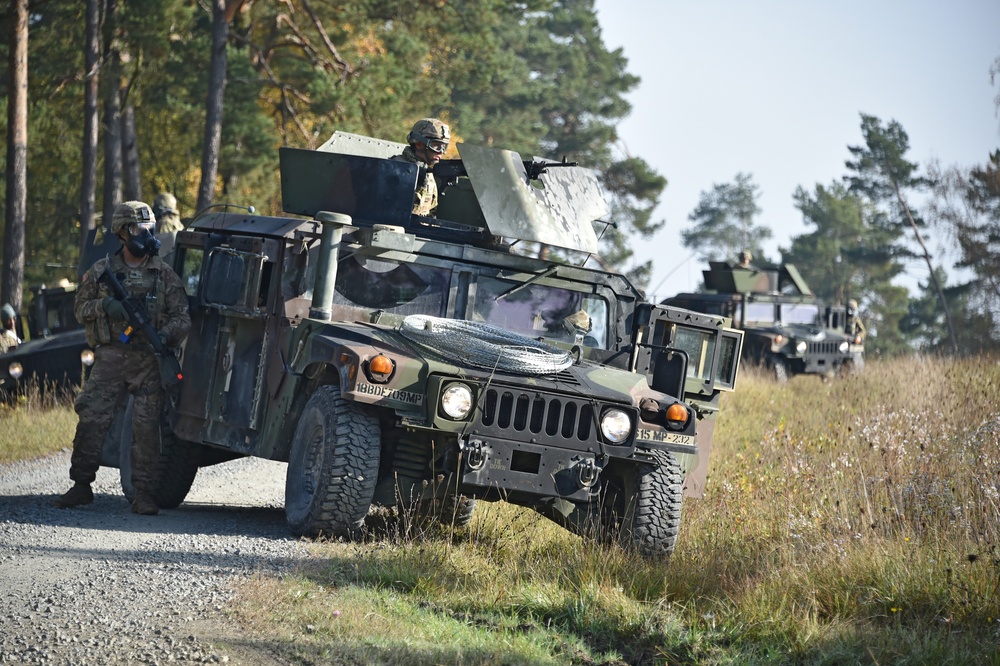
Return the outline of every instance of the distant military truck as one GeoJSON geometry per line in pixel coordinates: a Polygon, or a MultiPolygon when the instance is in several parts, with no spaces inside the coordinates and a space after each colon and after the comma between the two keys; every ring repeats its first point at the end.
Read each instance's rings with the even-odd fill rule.
{"type": "Polygon", "coordinates": [[[24,341],[15,349],[0,356],[0,398],[9,400],[30,388],[46,391],[51,389],[70,390],[80,385],[87,375],[94,360],[93,350],[88,346],[84,329],[75,319],[73,308],[77,285],[64,280],[58,287],[35,286],[31,288],[32,297],[27,314],[27,330],[24,341]]]}
{"type": "Polygon", "coordinates": [[[664,300],[663,304],[731,318],[745,333],[743,360],[766,367],[780,383],[793,375],[811,374],[829,378],[860,370],[864,363],[864,328],[857,315],[857,304],[828,306],[815,296],[793,264],[785,264],[775,267],[751,267],[736,263],[711,261],[709,270],[703,271],[705,292],[683,293],[664,300]]]}
{"type": "MultiPolygon", "coordinates": [[[[441,170],[441,203],[435,219],[410,215],[419,172],[415,164],[388,159],[404,146],[338,132],[320,151],[281,148],[282,206],[289,216],[264,216],[224,210],[202,216],[175,237],[174,265],[189,295],[193,325],[183,348],[181,390],[172,402],[172,437],[164,437],[155,498],[166,509],[182,502],[199,467],[249,455],[287,462],[285,509],[290,530],[297,535],[356,536],[373,507],[445,507],[447,521],[464,525],[478,500],[503,500],[531,508],[577,533],[618,541],[647,555],[669,555],[677,541],[683,496],[702,492],[713,420],[721,392],[734,389],[743,335],[720,318],[642,302],[640,293],[620,274],[538,259],[513,250],[533,242],[585,255],[598,251],[592,222],[608,212],[596,175],[573,165],[521,159],[515,152],[465,145],[441,170]]],[[[123,488],[130,471],[122,460],[123,488]]]]}

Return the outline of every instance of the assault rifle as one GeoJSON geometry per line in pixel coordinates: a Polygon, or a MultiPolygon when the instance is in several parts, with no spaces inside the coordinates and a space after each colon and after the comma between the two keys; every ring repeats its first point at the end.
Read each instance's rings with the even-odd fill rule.
{"type": "Polygon", "coordinates": [[[154,325],[150,320],[145,308],[135,302],[128,294],[118,279],[109,267],[100,277],[110,288],[116,300],[121,301],[129,319],[128,325],[120,336],[121,342],[127,342],[135,330],[141,330],[148,340],[158,360],[162,387],[168,389],[176,386],[182,381],[183,376],[179,362],[170,349],[162,342],[154,325]]]}

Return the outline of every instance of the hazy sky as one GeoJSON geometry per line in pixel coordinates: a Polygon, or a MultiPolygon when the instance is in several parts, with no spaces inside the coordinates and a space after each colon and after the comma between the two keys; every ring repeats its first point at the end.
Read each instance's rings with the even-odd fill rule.
{"type": "MultiPolygon", "coordinates": [[[[900,122],[910,139],[909,159],[924,168],[934,158],[944,166],[985,164],[990,151],[1000,148],[1000,125],[994,99],[1000,92],[1000,80],[990,86],[989,68],[1000,54],[1000,0],[595,0],[604,40],[609,49],[623,47],[631,72],[643,80],[629,98],[634,110],[619,128],[627,152],[644,159],[669,181],[655,217],[667,221],[652,243],[636,244],[638,259],[657,258],[649,287],[660,297],[697,288],[703,267],[680,242],[701,194],[716,184],[732,182],[738,172],[750,173],[761,190],[759,223],[771,227],[774,236],[764,247],[777,260],[779,246],[789,247],[790,237],[809,232],[791,198],[799,184],[813,193],[817,184],[828,185],[846,175],[847,145],[861,145],[860,112],[900,122]]],[[[927,279],[923,261],[907,264],[913,279],[927,279]]]]}

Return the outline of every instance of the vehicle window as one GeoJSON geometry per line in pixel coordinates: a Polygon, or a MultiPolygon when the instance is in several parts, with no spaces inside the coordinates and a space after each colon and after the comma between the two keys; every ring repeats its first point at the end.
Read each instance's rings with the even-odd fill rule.
{"type": "Polygon", "coordinates": [[[531,337],[541,336],[570,343],[575,341],[576,334],[574,323],[584,321],[589,317],[590,329],[584,336],[584,345],[604,349],[607,344],[608,313],[609,309],[606,300],[596,295],[536,284],[532,284],[511,292],[519,283],[481,276],[477,286],[474,308],[474,319],[531,337]]]}
{"type": "Polygon", "coordinates": [[[703,381],[714,379],[711,375],[716,341],[714,335],[707,331],[685,328],[679,328],[677,332],[673,346],[687,354],[688,358],[687,376],[703,381]]]}
{"type": "Polygon", "coordinates": [[[783,323],[788,324],[816,324],[819,320],[819,307],[814,304],[780,304],[780,318],[783,323]]]}
{"type": "Polygon", "coordinates": [[[747,303],[745,317],[746,322],[761,323],[772,323],[775,321],[774,314],[774,303],[747,303]]]}
{"type": "Polygon", "coordinates": [[[200,281],[202,265],[204,257],[204,250],[193,248],[185,248],[182,270],[180,277],[186,293],[190,297],[197,297],[200,281]]]}
{"type": "Polygon", "coordinates": [[[417,264],[409,264],[358,255],[352,255],[339,259],[334,302],[343,305],[359,306],[395,314],[423,314],[437,316],[445,316],[451,271],[447,269],[417,264]]]}

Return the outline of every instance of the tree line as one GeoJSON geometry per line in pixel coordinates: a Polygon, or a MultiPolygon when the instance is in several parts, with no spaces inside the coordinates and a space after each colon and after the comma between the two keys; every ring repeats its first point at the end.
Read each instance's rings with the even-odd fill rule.
{"type": "MultiPolygon", "coordinates": [[[[829,184],[817,184],[812,192],[800,186],[793,194],[794,205],[801,213],[808,232],[792,237],[789,247],[779,247],[780,258],[770,259],[763,252],[762,242],[771,237],[771,229],[757,222],[759,190],[750,173],[738,173],[733,182],[716,184],[701,194],[698,205],[688,218],[694,225],[682,235],[683,244],[705,260],[732,260],[738,251],[749,250],[760,263],[794,263],[818,297],[833,304],[855,299],[871,333],[867,350],[887,356],[919,351],[953,354],[974,354],[1000,350],[1000,149],[986,154],[984,164],[966,168],[928,164],[922,175],[919,165],[908,160],[909,138],[900,123],[861,113],[861,144],[848,147],[845,176],[829,184]],[[959,257],[955,267],[965,280],[955,280],[927,247],[931,234],[959,257]],[[896,281],[915,258],[923,264],[925,279],[919,282],[919,292],[913,295],[896,281]]],[[[991,72],[1000,73],[1000,57],[991,72]]]]}
{"type": "MultiPolygon", "coordinates": [[[[662,225],[652,215],[667,181],[648,164],[620,150],[616,124],[631,111],[625,95],[638,84],[621,51],[604,46],[592,0],[362,0],[87,0],[75,3],[46,0],[11,0],[1,26],[8,73],[1,90],[8,141],[8,172],[3,176],[8,205],[3,220],[3,266],[0,299],[20,307],[25,287],[74,274],[83,243],[96,227],[108,226],[114,206],[124,199],[151,199],[162,190],[174,193],[185,217],[216,201],[251,204],[266,214],[281,210],[277,147],[316,148],[337,129],[401,142],[415,119],[436,115],[452,125],[453,141],[513,149],[526,156],[576,160],[601,172],[612,200],[611,222],[602,238],[602,261],[614,267],[630,263],[629,237],[650,235],[662,225]]],[[[648,263],[628,271],[640,285],[649,277],[648,263]]]]}
{"type": "MultiPolygon", "coordinates": [[[[668,182],[647,163],[621,149],[615,126],[631,111],[626,96],[638,83],[621,51],[604,46],[592,0],[324,0],[82,0],[11,0],[0,24],[8,76],[0,83],[1,120],[7,141],[0,300],[21,309],[26,287],[74,275],[84,242],[123,199],[151,199],[162,190],[174,193],[186,218],[215,201],[250,204],[265,213],[279,213],[278,146],[316,148],[337,129],[400,142],[416,118],[438,115],[452,125],[453,141],[513,149],[525,155],[576,160],[599,171],[611,197],[610,224],[602,229],[601,263],[611,268],[631,266],[625,273],[641,287],[649,280],[651,263],[635,264],[628,242],[649,237],[664,225],[652,215],[668,182]]],[[[820,296],[831,301],[858,300],[871,330],[870,348],[886,355],[918,349],[970,353],[1000,346],[996,315],[1000,299],[1000,151],[990,154],[983,165],[965,169],[929,165],[924,172],[907,160],[908,137],[899,123],[862,115],[862,144],[850,146],[843,179],[793,193],[793,200],[811,231],[792,238],[779,260],[796,264],[820,296]],[[970,280],[956,284],[925,248],[928,232],[952,243],[970,280]],[[913,257],[926,263],[928,277],[915,297],[895,282],[913,257]]],[[[705,258],[732,258],[743,248],[766,261],[760,245],[772,232],[757,221],[759,189],[748,172],[704,192],[683,235],[684,244],[705,258]]]]}

